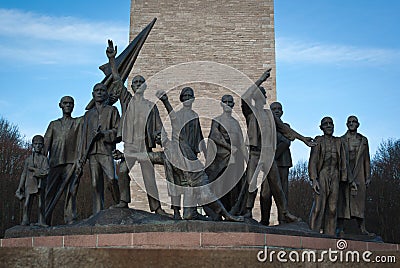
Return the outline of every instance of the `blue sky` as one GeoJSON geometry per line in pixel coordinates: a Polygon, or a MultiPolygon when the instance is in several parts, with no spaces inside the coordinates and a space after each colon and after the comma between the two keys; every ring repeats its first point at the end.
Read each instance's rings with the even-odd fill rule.
{"type": "MultiPolygon", "coordinates": [[[[398,26],[400,22],[400,2],[396,1],[335,1],[287,1],[275,1],[275,22],[277,69],[277,94],[284,107],[284,120],[297,130],[307,136],[320,135],[319,122],[324,115],[333,117],[335,125],[335,135],[342,135],[346,130],[345,122],[348,115],[357,115],[361,123],[359,130],[369,138],[372,156],[382,140],[399,137],[400,127],[396,118],[400,113],[398,80],[400,76],[400,38],[398,26]]],[[[76,101],[74,116],[84,114],[84,108],[90,99],[92,86],[104,77],[97,67],[107,61],[104,51],[107,39],[113,39],[121,48],[128,43],[130,0],[104,1],[32,1],[20,0],[6,1],[0,0],[0,85],[1,89],[0,104],[0,115],[18,126],[21,132],[29,138],[38,133],[43,133],[50,121],[60,117],[59,100],[62,95],[73,95],[76,101]]],[[[295,162],[308,159],[309,151],[300,141],[292,143],[292,153],[295,162]]]]}

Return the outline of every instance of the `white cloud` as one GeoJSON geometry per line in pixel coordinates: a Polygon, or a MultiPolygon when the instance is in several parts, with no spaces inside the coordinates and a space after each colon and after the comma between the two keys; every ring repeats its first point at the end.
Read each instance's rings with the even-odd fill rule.
{"type": "Polygon", "coordinates": [[[61,17],[47,16],[34,13],[10,9],[0,9],[0,35],[24,37],[46,40],[67,41],[75,41],[87,43],[102,44],[107,36],[112,35],[112,38],[119,41],[127,39],[128,31],[129,30],[120,25],[114,25],[108,22],[97,22],[85,21],[81,19],[72,17],[61,17]]]}
{"type": "Polygon", "coordinates": [[[16,64],[23,63],[28,64],[51,65],[89,64],[98,63],[108,60],[103,52],[104,49],[100,46],[85,46],[83,45],[75,47],[69,47],[68,44],[55,46],[48,43],[42,44],[38,44],[30,41],[28,46],[19,43],[15,43],[11,45],[8,43],[0,45],[0,59],[8,61],[11,64],[16,64]],[[100,55],[105,57],[100,58],[100,55]]]}
{"type": "MultiPolygon", "coordinates": [[[[116,44],[123,48],[128,42],[129,25],[120,25],[110,22],[103,22],[83,20],[75,17],[62,17],[48,16],[35,13],[11,9],[0,9],[0,58],[5,59],[11,59],[24,62],[38,64],[62,64],[81,63],[97,61],[100,59],[94,59],[94,55],[107,45],[107,39],[113,39],[116,44]]],[[[101,55],[105,55],[102,50],[101,55]]]]}
{"type": "Polygon", "coordinates": [[[385,64],[400,60],[400,51],[396,50],[376,48],[371,48],[319,43],[315,42],[308,42],[290,39],[291,38],[278,38],[276,41],[276,47],[277,61],[282,61],[292,63],[304,62],[305,63],[317,63],[332,64],[350,63],[373,64],[385,64]]]}

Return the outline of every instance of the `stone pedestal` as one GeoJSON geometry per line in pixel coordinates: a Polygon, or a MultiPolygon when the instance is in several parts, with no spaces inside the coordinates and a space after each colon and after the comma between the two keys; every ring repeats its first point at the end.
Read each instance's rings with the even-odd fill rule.
{"type": "MultiPolygon", "coordinates": [[[[6,231],[6,238],[0,240],[0,267],[104,267],[251,267],[265,265],[269,267],[283,267],[276,258],[279,251],[286,252],[286,260],[290,254],[301,256],[302,252],[315,252],[315,254],[331,250],[338,252],[357,251],[360,255],[367,251],[372,251],[371,259],[380,256],[400,258],[399,245],[379,242],[379,237],[371,237],[365,241],[343,240],[313,232],[306,223],[302,222],[270,227],[263,226],[253,220],[247,220],[243,223],[175,220],[143,211],[130,209],[108,209],[100,212],[91,218],[72,225],[43,228],[32,226],[16,226],[6,231]],[[268,259],[262,262],[264,256],[269,256],[274,251],[273,262],[268,259]],[[346,247],[342,247],[345,242],[346,247]]],[[[307,267],[320,265],[321,262],[306,261],[307,267]]],[[[341,262],[342,267],[351,267],[359,263],[341,262]]],[[[321,263],[332,264],[328,258],[321,263]]],[[[385,264],[385,267],[395,267],[391,264],[385,264]]]]}

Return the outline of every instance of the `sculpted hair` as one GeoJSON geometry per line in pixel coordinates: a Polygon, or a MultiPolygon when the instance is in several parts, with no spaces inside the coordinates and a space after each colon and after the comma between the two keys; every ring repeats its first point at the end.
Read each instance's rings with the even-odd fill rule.
{"type": "Polygon", "coordinates": [[[102,83],[98,83],[94,85],[93,90],[93,91],[97,88],[103,88],[107,90],[107,87],[102,83]]]}
{"type": "Polygon", "coordinates": [[[179,98],[182,103],[183,101],[182,99],[184,94],[189,93],[191,94],[193,98],[195,97],[194,92],[194,90],[190,87],[186,87],[182,89],[180,94],[180,98],[179,98]]]}
{"type": "Polygon", "coordinates": [[[45,143],[44,142],[44,137],[40,135],[35,135],[32,139],[32,143],[39,142],[45,143]]]}

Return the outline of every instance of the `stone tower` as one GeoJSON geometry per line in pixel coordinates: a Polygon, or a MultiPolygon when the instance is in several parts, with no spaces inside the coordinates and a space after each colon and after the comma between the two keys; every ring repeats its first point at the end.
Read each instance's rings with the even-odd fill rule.
{"type": "MultiPolygon", "coordinates": [[[[143,75],[146,79],[173,65],[195,61],[210,61],[225,64],[236,69],[255,82],[268,66],[272,68],[271,76],[264,85],[267,91],[269,102],[276,101],[276,78],[274,20],[274,5],[273,0],[256,1],[252,0],[233,0],[227,1],[193,0],[184,1],[172,0],[165,1],[155,0],[131,0],[130,23],[130,41],[154,18],[158,18],[141,51],[129,79],[129,83],[134,75],[139,74],[143,75]]],[[[229,93],[226,88],[205,83],[187,83],[195,89],[196,99],[203,97],[211,98],[219,101],[222,95],[229,93]]],[[[205,138],[209,135],[210,119],[221,113],[221,108],[218,104],[211,107],[198,106],[194,105],[194,111],[203,110],[200,118],[205,138]]],[[[144,198],[135,195],[138,189],[134,188],[133,201],[135,208],[148,209],[147,201],[143,192],[144,198]]],[[[171,102],[176,105],[179,103],[179,93],[181,86],[169,92],[171,102]]],[[[235,97],[235,110],[237,115],[241,116],[240,105],[240,100],[235,97]]],[[[150,89],[146,94],[154,95],[155,89],[150,89]]],[[[162,112],[164,108],[158,108],[162,112]]],[[[164,191],[160,188],[160,194],[164,191]]],[[[216,75],[226,75],[222,73],[216,75]]]]}
{"type": "Polygon", "coordinates": [[[176,64],[192,61],[213,61],[226,64],[242,72],[253,80],[257,79],[269,65],[272,69],[271,76],[265,87],[271,100],[276,100],[275,57],[274,12],[273,0],[256,1],[252,0],[242,1],[235,0],[225,1],[197,0],[180,1],[176,0],[161,1],[153,0],[131,0],[130,35],[130,41],[156,16],[157,21],[144,46],[134,67],[132,75],[139,73],[147,78],[166,68],[176,64]]]}

